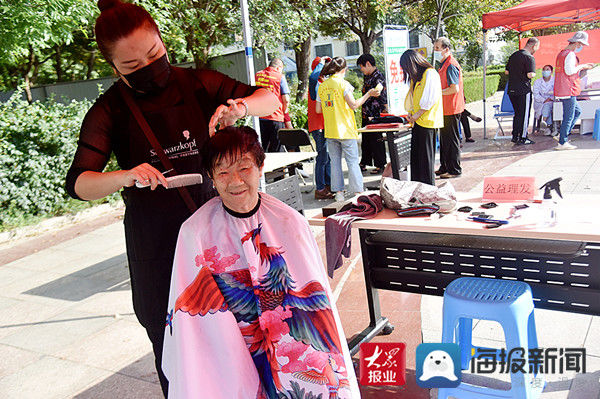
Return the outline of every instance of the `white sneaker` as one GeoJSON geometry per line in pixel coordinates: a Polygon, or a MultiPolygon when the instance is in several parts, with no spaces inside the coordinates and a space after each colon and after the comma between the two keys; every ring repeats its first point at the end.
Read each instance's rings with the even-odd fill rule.
{"type": "Polygon", "coordinates": [[[559,144],[555,147],[553,148],[556,150],[572,150],[578,148],[568,142],[563,143],[565,144],[559,144]]]}
{"type": "Polygon", "coordinates": [[[343,191],[339,191],[335,193],[335,197],[334,198],[336,202],[339,202],[345,200],[343,191]]]}
{"type": "Polygon", "coordinates": [[[548,136],[552,135],[552,131],[548,128],[546,127],[541,130],[541,133],[546,136],[548,136]]]}

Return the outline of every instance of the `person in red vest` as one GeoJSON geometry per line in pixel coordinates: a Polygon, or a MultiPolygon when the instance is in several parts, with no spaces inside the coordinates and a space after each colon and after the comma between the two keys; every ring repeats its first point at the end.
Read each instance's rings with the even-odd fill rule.
{"type": "Polygon", "coordinates": [[[444,117],[444,127],[440,129],[440,168],[434,173],[444,179],[457,177],[461,175],[462,171],[460,161],[460,144],[459,123],[465,106],[462,71],[460,66],[451,53],[451,43],[446,37],[439,37],[434,43],[434,58],[440,61],[440,65],[439,72],[442,88],[443,111],[444,117]]]}
{"type": "Polygon", "coordinates": [[[576,96],[581,92],[579,71],[593,68],[593,64],[584,64],[578,65],[578,59],[576,55],[585,46],[589,45],[587,32],[577,31],[569,40],[569,45],[558,54],[556,61],[554,91],[555,100],[561,100],[563,107],[563,117],[560,129],[559,143],[555,149],[558,150],[566,150],[575,149],[576,147],[567,141],[567,137],[581,113],[581,109],[577,102],[576,96]]]}
{"type": "Polygon", "coordinates": [[[280,101],[280,105],[273,114],[259,119],[261,135],[261,140],[263,148],[266,152],[279,152],[281,148],[277,135],[278,130],[285,128],[284,118],[289,102],[289,87],[283,73],[284,65],[282,60],[278,58],[273,58],[267,68],[256,73],[256,86],[266,88],[277,96],[280,101]]]}
{"type": "Polygon", "coordinates": [[[311,66],[312,72],[309,78],[308,109],[308,129],[310,133],[315,141],[317,153],[315,164],[315,181],[316,187],[314,195],[315,199],[330,199],[335,196],[330,190],[330,160],[327,148],[327,143],[324,134],[324,122],[323,115],[316,113],[316,104],[317,92],[319,84],[322,80],[320,74],[326,61],[331,61],[330,57],[316,57],[313,61],[311,66]]]}

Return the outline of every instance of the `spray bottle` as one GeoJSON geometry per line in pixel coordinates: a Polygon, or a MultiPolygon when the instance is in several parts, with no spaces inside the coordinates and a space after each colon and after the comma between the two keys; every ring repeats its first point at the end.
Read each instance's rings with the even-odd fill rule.
{"type": "Polygon", "coordinates": [[[560,198],[563,198],[560,188],[560,181],[562,181],[562,177],[558,177],[543,184],[540,189],[544,188],[544,192],[541,209],[542,209],[542,219],[546,225],[552,225],[556,224],[557,220],[557,202],[553,200],[552,195],[552,189],[558,194],[560,198]]]}

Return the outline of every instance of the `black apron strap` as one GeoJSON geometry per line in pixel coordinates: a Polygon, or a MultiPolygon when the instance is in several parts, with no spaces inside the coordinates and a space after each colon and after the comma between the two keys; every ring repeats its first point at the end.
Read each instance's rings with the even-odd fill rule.
{"type": "MultiPolygon", "coordinates": [[[[170,160],[164,151],[146,120],[129,92],[126,88],[123,82],[119,82],[118,86],[122,96],[137,122],[146,137],[157,154],[165,170],[172,170],[175,176],[177,173],[170,160]]],[[[194,213],[198,208],[186,187],[177,187],[178,191],[191,213],[194,213]]]]}

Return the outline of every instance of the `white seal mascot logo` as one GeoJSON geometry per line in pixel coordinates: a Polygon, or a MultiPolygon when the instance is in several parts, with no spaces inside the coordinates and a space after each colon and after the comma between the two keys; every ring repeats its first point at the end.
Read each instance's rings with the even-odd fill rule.
{"type": "Polygon", "coordinates": [[[434,377],[442,377],[455,382],[458,378],[454,375],[454,363],[451,357],[447,352],[440,350],[434,350],[427,355],[423,363],[423,374],[418,378],[422,381],[426,381],[434,377]]]}

